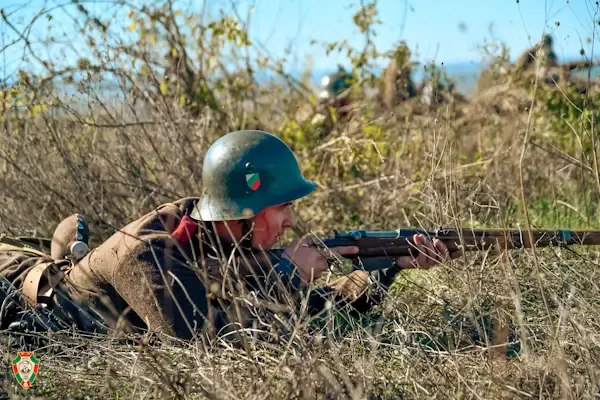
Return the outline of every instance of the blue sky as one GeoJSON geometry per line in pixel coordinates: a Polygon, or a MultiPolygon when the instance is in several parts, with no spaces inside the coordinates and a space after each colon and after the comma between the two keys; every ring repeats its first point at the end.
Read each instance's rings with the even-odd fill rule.
{"type": "MultiPolygon", "coordinates": [[[[421,61],[434,60],[445,63],[480,62],[481,56],[476,46],[482,44],[484,37],[490,39],[490,25],[493,25],[493,36],[509,45],[513,59],[537,41],[544,32],[554,34],[558,57],[565,59],[578,57],[582,42],[586,50],[591,50],[591,45],[585,45],[585,39],[593,36],[593,20],[600,20],[595,2],[590,0],[522,0],[518,2],[510,0],[380,0],[377,3],[382,24],[375,27],[378,33],[376,44],[382,49],[390,49],[398,40],[405,39],[413,51],[419,50],[421,61]]],[[[336,66],[335,56],[326,57],[323,51],[307,44],[313,38],[326,38],[330,41],[347,39],[356,47],[361,47],[365,41],[352,23],[352,15],[356,12],[359,1],[329,0],[258,0],[254,11],[252,37],[261,41],[275,53],[281,53],[289,45],[301,57],[312,54],[315,65],[336,66]]],[[[242,1],[244,5],[250,2],[242,1]]]]}
{"type": "MultiPolygon", "coordinates": [[[[377,4],[382,25],[376,25],[378,35],[375,40],[379,50],[389,50],[400,40],[406,40],[420,62],[436,61],[446,64],[480,62],[481,55],[477,47],[485,39],[495,38],[509,45],[513,59],[537,41],[543,33],[551,33],[555,39],[555,49],[560,59],[575,59],[579,57],[579,50],[583,47],[589,55],[598,42],[599,26],[593,22],[600,20],[595,0],[449,0],[379,0],[377,4]],[[586,38],[593,41],[586,44],[586,38]]],[[[361,0],[208,0],[210,12],[217,13],[221,9],[229,9],[234,3],[242,16],[246,14],[250,5],[254,3],[250,36],[253,41],[262,43],[275,56],[282,56],[288,47],[292,52],[290,65],[301,69],[310,58],[313,69],[326,70],[346,61],[345,57],[334,54],[327,56],[319,45],[310,45],[311,38],[330,42],[347,39],[355,48],[362,48],[364,40],[351,21],[361,0]]],[[[27,21],[45,4],[48,8],[59,2],[69,4],[69,0],[32,0],[11,18],[27,21]]],[[[79,36],[72,26],[71,20],[62,12],[54,12],[55,36],[62,29],[75,44],[79,36]]],[[[19,63],[20,49],[14,47],[0,56],[0,70],[4,64],[16,68],[19,63]]],[[[0,21],[1,47],[15,37],[8,28],[0,21]]],[[[20,0],[0,0],[7,12],[14,11],[25,2],[20,0]]],[[[200,9],[203,0],[185,0],[176,2],[189,9],[200,9]]],[[[47,24],[42,20],[35,25],[34,34],[42,38],[46,34],[47,24]]],[[[123,16],[112,21],[127,27],[130,22],[123,16]]],[[[109,2],[98,1],[93,7],[99,9],[109,2]]],[[[72,56],[81,55],[72,50],[72,56]]],[[[20,29],[26,25],[19,23],[20,29]]]]}

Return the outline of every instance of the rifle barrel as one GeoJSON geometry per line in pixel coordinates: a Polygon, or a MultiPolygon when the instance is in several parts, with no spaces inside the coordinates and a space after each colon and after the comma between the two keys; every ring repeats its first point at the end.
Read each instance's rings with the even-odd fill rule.
{"type": "Polygon", "coordinates": [[[458,250],[469,251],[478,251],[485,250],[495,247],[510,249],[573,245],[600,245],[600,231],[568,230],[540,230],[500,229],[465,228],[460,230],[448,229],[441,229],[434,231],[430,231],[410,229],[400,229],[396,231],[353,231],[345,233],[335,232],[335,237],[323,240],[324,244],[329,248],[341,246],[359,246],[359,253],[347,258],[390,256],[401,256],[415,254],[413,235],[420,234],[442,240],[451,252],[458,250]]]}

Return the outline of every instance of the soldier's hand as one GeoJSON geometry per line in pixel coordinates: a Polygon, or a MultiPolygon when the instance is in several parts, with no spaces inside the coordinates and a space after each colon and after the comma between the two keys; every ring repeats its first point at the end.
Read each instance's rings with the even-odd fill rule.
{"type": "Polygon", "coordinates": [[[334,253],[333,255],[343,256],[357,253],[359,250],[357,246],[336,247],[321,251],[314,247],[313,241],[309,239],[301,239],[294,242],[284,250],[282,257],[290,260],[297,268],[301,276],[302,283],[302,287],[306,287],[311,282],[319,278],[328,267],[328,259],[326,254],[330,253],[334,253]]]}
{"type": "Polygon", "coordinates": [[[450,254],[448,248],[441,240],[429,238],[421,234],[413,235],[413,239],[415,246],[414,251],[418,252],[418,256],[407,256],[397,257],[396,264],[402,269],[410,269],[412,268],[427,269],[440,264],[446,261],[457,258],[460,254],[460,251],[456,251],[450,254]]]}

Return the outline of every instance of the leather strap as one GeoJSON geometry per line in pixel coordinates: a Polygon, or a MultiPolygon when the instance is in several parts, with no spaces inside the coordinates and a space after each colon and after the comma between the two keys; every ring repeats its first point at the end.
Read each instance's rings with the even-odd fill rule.
{"type": "Polygon", "coordinates": [[[44,307],[48,305],[53,291],[61,280],[65,277],[65,272],[62,270],[51,261],[47,262],[42,262],[34,266],[27,274],[22,289],[25,296],[33,305],[40,304],[44,307]]]}

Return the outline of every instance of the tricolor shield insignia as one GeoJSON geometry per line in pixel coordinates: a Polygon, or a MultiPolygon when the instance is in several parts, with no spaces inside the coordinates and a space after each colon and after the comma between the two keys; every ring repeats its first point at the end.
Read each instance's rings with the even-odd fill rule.
{"type": "Polygon", "coordinates": [[[253,190],[257,190],[259,187],[261,182],[260,181],[260,177],[258,173],[251,173],[246,175],[247,186],[253,190]]]}
{"type": "Polygon", "coordinates": [[[40,360],[34,356],[34,352],[18,352],[16,358],[12,362],[12,371],[18,383],[25,389],[30,388],[37,376],[39,369],[40,360]]]}

